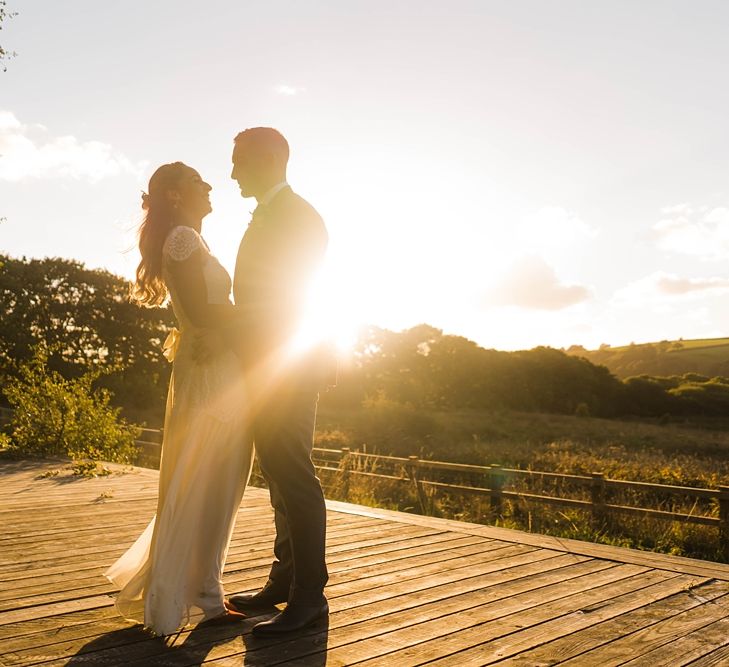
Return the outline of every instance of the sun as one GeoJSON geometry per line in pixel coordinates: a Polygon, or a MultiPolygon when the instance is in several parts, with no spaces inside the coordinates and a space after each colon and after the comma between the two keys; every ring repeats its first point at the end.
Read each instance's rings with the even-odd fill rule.
{"type": "Polygon", "coordinates": [[[323,343],[329,343],[336,347],[337,351],[343,354],[352,350],[356,341],[358,332],[363,324],[355,301],[346,281],[337,272],[332,264],[325,264],[313,280],[307,293],[301,325],[291,344],[292,351],[299,353],[323,343]]]}

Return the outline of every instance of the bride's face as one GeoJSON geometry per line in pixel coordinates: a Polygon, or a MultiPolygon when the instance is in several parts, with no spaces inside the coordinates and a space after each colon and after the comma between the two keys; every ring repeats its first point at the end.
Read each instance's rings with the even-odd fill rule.
{"type": "Polygon", "coordinates": [[[177,193],[180,197],[177,198],[179,209],[191,220],[195,221],[200,220],[212,211],[209,195],[211,190],[211,186],[203,180],[197,171],[190,169],[179,182],[177,193]]]}

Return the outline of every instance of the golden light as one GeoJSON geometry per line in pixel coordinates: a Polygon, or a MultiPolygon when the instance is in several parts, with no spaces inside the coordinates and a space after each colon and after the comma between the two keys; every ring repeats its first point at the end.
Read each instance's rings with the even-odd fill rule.
{"type": "Polygon", "coordinates": [[[291,351],[294,355],[326,342],[333,344],[339,353],[345,353],[352,349],[356,340],[358,331],[362,324],[361,315],[358,311],[357,304],[352,298],[352,292],[341,275],[337,276],[331,265],[327,265],[317,274],[308,291],[304,313],[300,328],[291,345],[291,351]]]}

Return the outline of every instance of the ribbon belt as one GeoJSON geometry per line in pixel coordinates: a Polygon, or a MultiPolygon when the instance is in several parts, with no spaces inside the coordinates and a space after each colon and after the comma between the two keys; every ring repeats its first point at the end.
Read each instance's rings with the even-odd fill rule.
{"type": "Polygon", "coordinates": [[[174,361],[181,338],[181,332],[176,328],[172,328],[163,344],[162,349],[163,354],[167,360],[171,362],[174,361]]]}

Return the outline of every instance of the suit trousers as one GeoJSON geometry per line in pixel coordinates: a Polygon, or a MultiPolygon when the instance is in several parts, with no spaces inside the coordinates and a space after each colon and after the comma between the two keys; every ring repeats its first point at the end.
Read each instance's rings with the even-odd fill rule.
{"type": "Polygon", "coordinates": [[[274,546],[274,560],[269,578],[276,587],[289,591],[289,603],[316,604],[321,601],[328,576],[325,560],[326,514],[323,491],[311,459],[318,395],[315,390],[296,389],[277,393],[267,399],[254,419],[253,432],[256,453],[262,473],[268,485],[275,516],[276,536],[274,546]]]}

